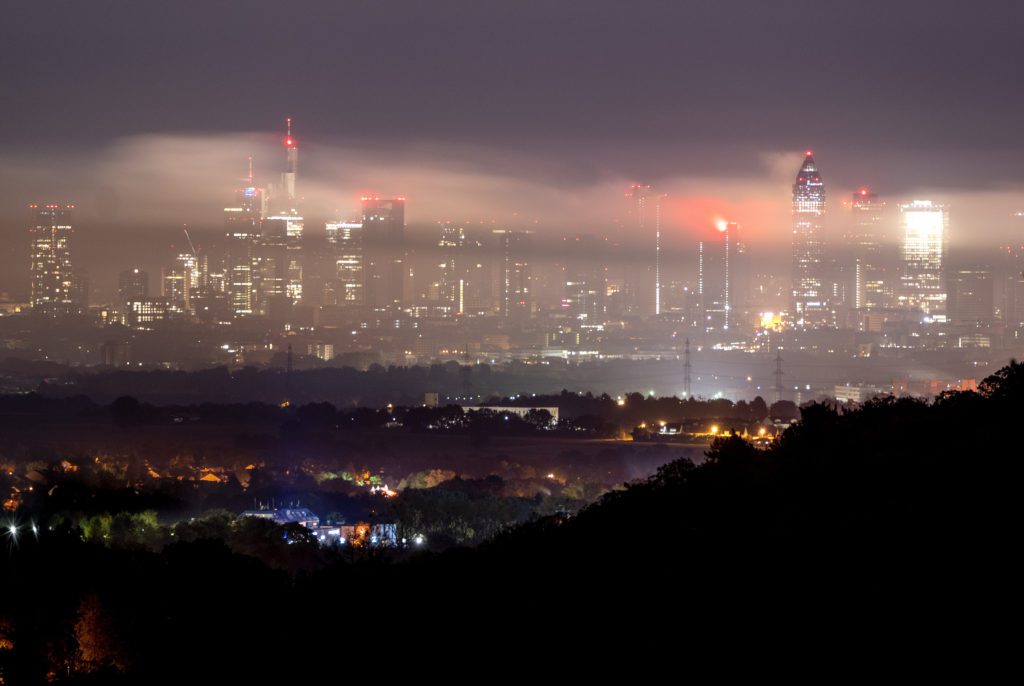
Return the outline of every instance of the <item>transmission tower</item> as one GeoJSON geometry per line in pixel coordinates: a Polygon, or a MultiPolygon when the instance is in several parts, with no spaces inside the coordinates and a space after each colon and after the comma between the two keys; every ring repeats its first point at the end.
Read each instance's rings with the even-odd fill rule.
{"type": "Polygon", "coordinates": [[[775,360],[776,366],[774,374],[775,378],[775,402],[782,400],[783,392],[782,378],[783,376],[782,361],[781,353],[778,348],[775,360]]]}
{"type": "Polygon", "coordinates": [[[691,372],[690,349],[690,342],[688,338],[685,340],[684,357],[684,399],[689,399],[691,396],[691,372]]]}

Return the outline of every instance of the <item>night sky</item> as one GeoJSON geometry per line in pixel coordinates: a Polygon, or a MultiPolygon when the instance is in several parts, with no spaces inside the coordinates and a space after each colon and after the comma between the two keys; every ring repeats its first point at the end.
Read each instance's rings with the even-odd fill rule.
{"type": "MultiPolygon", "coordinates": [[[[316,195],[325,215],[363,190],[409,195],[411,222],[465,217],[508,222],[515,216],[566,231],[615,220],[614,191],[632,179],[654,183],[674,194],[680,244],[716,211],[740,219],[763,241],[784,241],[787,192],[802,150],[813,147],[835,200],[864,183],[895,199],[926,192],[954,206],[973,236],[984,228],[1003,236],[1014,230],[1008,218],[1024,179],[1023,5],[1011,2],[839,2],[467,1],[267,2],[103,2],[6,2],[0,12],[0,228],[4,240],[22,241],[27,202],[74,200],[95,240],[83,258],[106,270],[101,251],[131,231],[126,250],[146,243],[139,233],[189,223],[216,230],[222,205],[251,151],[273,180],[278,132],[286,115],[295,116],[308,197],[316,195]]],[[[19,291],[24,249],[5,251],[0,288],[19,291]]]]}

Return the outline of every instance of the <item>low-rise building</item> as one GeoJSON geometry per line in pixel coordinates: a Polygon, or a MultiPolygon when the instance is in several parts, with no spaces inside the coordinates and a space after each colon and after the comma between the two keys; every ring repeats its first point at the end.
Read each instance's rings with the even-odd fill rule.
{"type": "Polygon", "coordinates": [[[280,525],[295,523],[316,531],[320,523],[320,518],[307,508],[295,507],[297,508],[286,508],[268,509],[248,510],[241,513],[240,517],[251,517],[270,520],[280,525]]]}

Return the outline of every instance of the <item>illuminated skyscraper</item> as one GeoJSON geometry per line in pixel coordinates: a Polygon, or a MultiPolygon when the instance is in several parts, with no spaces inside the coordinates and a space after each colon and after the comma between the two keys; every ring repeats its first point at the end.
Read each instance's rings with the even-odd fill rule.
{"type": "Polygon", "coordinates": [[[404,270],[405,198],[384,198],[367,196],[362,198],[362,224],[364,252],[364,295],[366,304],[376,310],[398,309],[402,306],[404,270]]]}
{"type": "MultiPolygon", "coordinates": [[[[630,201],[630,219],[637,232],[636,239],[644,246],[648,245],[646,241],[650,240],[653,254],[653,265],[650,269],[651,278],[647,279],[646,287],[639,288],[640,303],[636,309],[639,314],[662,314],[662,295],[661,216],[661,200],[663,196],[655,193],[650,185],[633,184],[627,194],[630,201]]],[[[633,288],[637,287],[636,280],[633,279],[633,288]]]]}
{"type": "Polygon", "coordinates": [[[338,221],[326,223],[325,227],[334,265],[333,278],[328,279],[329,288],[334,295],[333,302],[325,302],[325,304],[360,306],[364,304],[363,292],[364,284],[363,242],[362,237],[362,223],[358,221],[338,221]]]}
{"type": "Polygon", "coordinates": [[[257,273],[256,277],[258,310],[265,315],[270,315],[271,311],[285,308],[302,297],[303,265],[302,247],[304,228],[304,218],[299,210],[296,192],[298,157],[297,142],[291,131],[292,120],[288,117],[286,135],[283,141],[286,152],[286,162],[280,185],[270,196],[270,213],[264,218],[256,248],[257,273]]]}
{"type": "Polygon", "coordinates": [[[262,189],[256,188],[253,183],[251,159],[248,181],[245,187],[236,191],[234,206],[224,208],[227,249],[225,269],[225,278],[231,313],[235,317],[251,316],[256,311],[255,248],[261,232],[261,223],[265,210],[265,195],[262,189]]]}
{"type": "Polygon", "coordinates": [[[32,217],[30,230],[31,240],[31,288],[30,303],[34,311],[52,316],[56,316],[70,313],[74,307],[74,275],[71,252],[73,235],[71,213],[74,205],[31,205],[32,217]]]}
{"type": "Polygon", "coordinates": [[[192,299],[198,295],[198,278],[197,261],[193,253],[182,253],[176,258],[174,266],[162,270],[161,287],[161,294],[168,304],[169,311],[175,314],[190,314],[192,310],[192,299]]]}
{"type": "Polygon", "coordinates": [[[190,307],[190,274],[185,270],[176,266],[162,271],[161,286],[161,296],[166,301],[169,312],[180,315],[189,313],[190,307]]]}
{"type": "Polygon", "coordinates": [[[853,194],[851,205],[851,230],[847,237],[847,247],[851,252],[848,286],[852,292],[849,304],[856,309],[875,308],[884,308],[892,305],[893,287],[884,259],[884,221],[886,206],[869,188],[861,188],[853,194]]]}
{"type": "Polygon", "coordinates": [[[825,266],[823,256],[824,241],[825,187],[812,154],[808,149],[793,187],[792,209],[793,217],[793,244],[792,293],[797,327],[814,328],[833,325],[833,319],[825,288],[825,266]]]}
{"type": "Polygon", "coordinates": [[[944,320],[946,313],[946,294],[943,276],[948,245],[948,234],[949,216],[945,206],[926,200],[917,200],[900,206],[901,230],[901,255],[902,269],[898,299],[900,306],[910,309],[918,309],[940,320],[944,320]]]}
{"type": "Polygon", "coordinates": [[[442,225],[438,245],[441,261],[438,266],[440,271],[438,283],[438,299],[450,314],[464,314],[466,307],[466,293],[468,274],[464,260],[466,256],[466,237],[464,229],[458,225],[447,222],[442,225]]]}

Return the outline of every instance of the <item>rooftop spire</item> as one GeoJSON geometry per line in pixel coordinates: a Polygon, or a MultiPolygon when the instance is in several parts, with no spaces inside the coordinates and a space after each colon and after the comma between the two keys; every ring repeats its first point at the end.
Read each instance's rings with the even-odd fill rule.
{"type": "Polygon", "coordinates": [[[295,140],[292,135],[292,118],[287,116],[286,121],[286,137],[284,141],[286,148],[293,149],[297,147],[295,140]]]}
{"type": "Polygon", "coordinates": [[[812,150],[805,150],[805,157],[798,173],[796,180],[797,184],[805,184],[809,182],[820,183],[820,173],[813,156],[812,150]]]}

